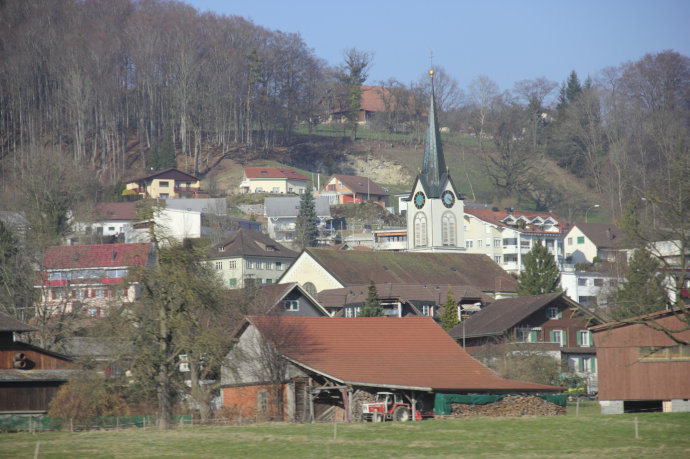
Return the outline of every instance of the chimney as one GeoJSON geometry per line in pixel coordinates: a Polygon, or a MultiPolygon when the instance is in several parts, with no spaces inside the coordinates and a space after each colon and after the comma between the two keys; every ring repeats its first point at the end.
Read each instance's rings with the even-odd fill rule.
{"type": "Polygon", "coordinates": [[[113,248],[112,250],[111,248],[111,262],[115,262],[116,258],[116,253],[113,248]]]}
{"type": "Polygon", "coordinates": [[[606,233],[606,238],[608,239],[612,239],[611,229],[609,228],[607,228],[606,233]]]}

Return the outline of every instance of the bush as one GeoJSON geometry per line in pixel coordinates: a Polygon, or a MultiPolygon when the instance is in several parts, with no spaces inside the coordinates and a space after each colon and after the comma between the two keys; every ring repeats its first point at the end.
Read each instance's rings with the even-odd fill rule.
{"type": "Polygon", "coordinates": [[[61,386],[57,394],[49,404],[48,416],[70,419],[80,419],[104,416],[125,416],[130,413],[126,401],[118,392],[106,387],[105,380],[89,377],[84,379],[75,379],[61,386]]]}

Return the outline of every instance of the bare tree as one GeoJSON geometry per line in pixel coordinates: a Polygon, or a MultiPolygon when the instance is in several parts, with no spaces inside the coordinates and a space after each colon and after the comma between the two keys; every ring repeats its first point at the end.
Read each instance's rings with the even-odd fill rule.
{"type": "Polygon", "coordinates": [[[487,76],[481,75],[471,82],[468,89],[468,98],[472,108],[470,119],[470,125],[474,132],[481,151],[483,152],[483,143],[485,135],[495,103],[499,94],[499,89],[497,84],[487,76]]]}

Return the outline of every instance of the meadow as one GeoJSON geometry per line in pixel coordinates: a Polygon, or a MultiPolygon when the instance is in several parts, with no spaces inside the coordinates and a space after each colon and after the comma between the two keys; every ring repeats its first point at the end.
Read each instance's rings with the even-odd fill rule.
{"type": "Polygon", "coordinates": [[[265,423],[239,426],[185,427],[163,432],[152,429],[137,429],[78,432],[0,433],[0,458],[143,458],[196,457],[211,458],[244,457],[260,458],[289,457],[309,458],[408,457],[511,457],[526,458],[551,457],[595,457],[618,458],[645,457],[690,458],[690,413],[652,413],[600,416],[594,408],[584,405],[575,417],[574,407],[570,407],[568,416],[548,417],[439,419],[419,422],[370,424],[354,423],[320,424],[265,423]]]}

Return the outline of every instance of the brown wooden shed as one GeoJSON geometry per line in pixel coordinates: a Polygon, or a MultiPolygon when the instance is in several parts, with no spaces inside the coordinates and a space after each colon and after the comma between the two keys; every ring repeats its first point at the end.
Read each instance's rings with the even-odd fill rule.
{"type": "Polygon", "coordinates": [[[687,324],[679,319],[680,311],[666,310],[620,322],[604,324],[591,329],[596,349],[599,368],[599,397],[602,413],[607,414],[640,411],[690,411],[690,385],[687,380],[690,375],[690,345],[677,342],[658,328],[663,327],[669,330],[680,330],[673,335],[678,341],[690,342],[690,331],[687,324]]]}

